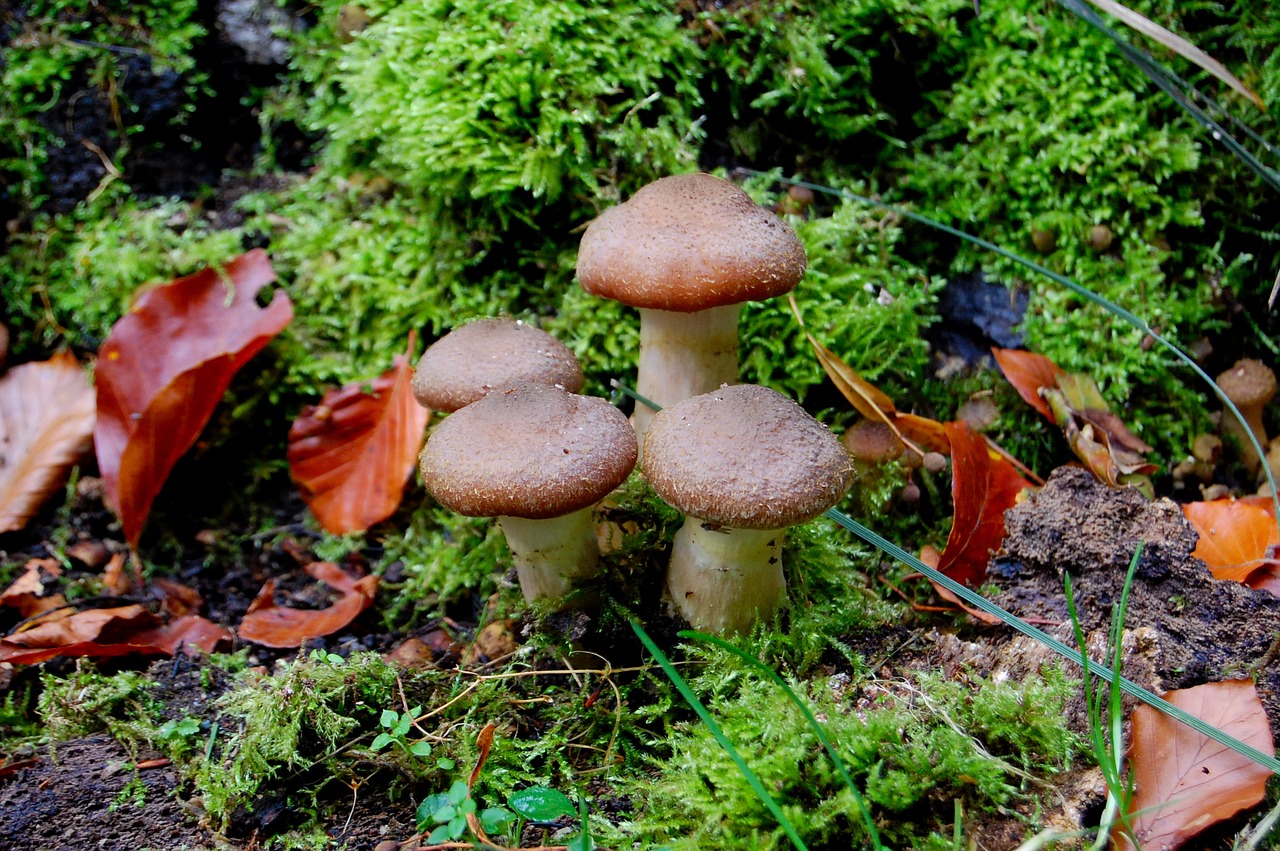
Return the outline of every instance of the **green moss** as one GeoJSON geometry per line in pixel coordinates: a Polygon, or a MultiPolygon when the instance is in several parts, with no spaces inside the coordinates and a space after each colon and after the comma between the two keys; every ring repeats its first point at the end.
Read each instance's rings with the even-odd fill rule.
{"type": "MultiPolygon", "coordinates": [[[[792,681],[790,685],[810,703],[874,812],[882,840],[890,847],[919,847],[923,837],[949,831],[950,800],[961,799],[967,811],[991,809],[1027,795],[1009,764],[1051,772],[1066,765],[1077,742],[1065,728],[1061,710],[1074,685],[1058,671],[1017,683],[979,680],[960,687],[926,675],[903,683],[870,682],[859,686],[844,679],[792,681]]],[[[866,834],[857,805],[796,708],[773,686],[740,669],[713,650],[696,651],[708,666],[693,683],[727,734],[809,844],[854,844],[866,834]]],[[[675,848],[788,848],[785,837],[704,725],[677,725],[669,741],[672,752],[655,760],[656,778],[645,787],[638,830],[675,848]]]]}
{"type": "MultiPolygon", "coordinates": [[[[337,54],[310,58],[333,63],[332,87],[339,94],[312,117],[315,126],[329,134],[326,163],[360,163],[418,189],[440,196],[484,198],[503,208],[500,215],[520,216],[530,197],[553,201],[564,192],[581,202],[613,193],[620,173],[634,190],[637,178],[688,169],[694,158],[697,49],[667,5],[643,0],[619,0],[606,4],[570,2],[550,5],[526,0],[434,0],[424,3],[369,3],[373,23],[337,54]]],[[[325,3],[325,15],[336,14],[340,2],[325,3]]]]}
{"type": "Polygon", "coordinates": [[[43,675],[37,710],[49,737],[56,742],[106,731],[123,743],[136,745],[151,738],[158,706],[149,694],[153,685],[143,672],[126,671],[111,675],[101,674],[88,660],[80,660],[72,674],[65,678],[43,675]]]}
{"type": "Polygon", "coordinates": [[[14,185],[13,199],[26,208],[39,206],[47,187],[42,170],[51,145],[62,144],[48,127],[58,125],[62,118],[48,113],[68,96],[69,87],[89,85],[111,100],[121,144],[144,127],[131,121],[131,106],[123,91],[130,63],[143,59],[155,74],[171,71],[183,76],[180,95],[186,102],[177,119],[185,118],[204,82],[204,75],[196,72],[192,49],[207,32],[197,21],[198,0],[128,3],[127,12],[117,12],[89,0],[34,0],[23,5],[21,18],[15,16],[15,33],[5,47],[5,61],[0,64],[0,186],[14,185]]]}

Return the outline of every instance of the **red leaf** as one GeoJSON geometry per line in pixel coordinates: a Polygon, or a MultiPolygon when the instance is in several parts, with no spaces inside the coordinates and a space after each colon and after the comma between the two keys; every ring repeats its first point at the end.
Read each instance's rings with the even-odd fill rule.
{"type": "Polygon", "coordinates": [[[336,535],[362,531],[390,516],[400,504],[405,485],[413,473],[430,412],[417,403],[411,392],[412,369],[409,361],[415,342],[411,334],[406,354],[395,359],[395,366],[372,382],[370,393],[365,391],[366,384],[351,385],[326,393],[319,406],[305,408],[290,430],[288,453],[291,474],[316,518],[326,530],[336,535]]]}
{"type": "MultiPolygon", "coordinates": [[[[1130,805],[1137,840],[1143,848],[1172,849],[1207,827],[1263,800],[1271,771],[1149,706],[1137,706],[1132,713],[1132,744],[1128,763],[1137,789],[1130,805]]],[[[1268,719],[1251,679],[1206,684],[1165,694],[1165,698],[1179,708],[1268,755],[1275,755],[1268,719]]]]}
{"type": "Polygon", "coordinates": [[[129,312],[117,322],[100,351],[97,367],[98,413],[95,441],[99,465],[109,499],[119,513],[126,538],[136,545],[149,510],[174,464],[193,444],[228,387],[234,374],[291,321],[293,308],[286,295],[279,291],[265,309],[255,303],[256,294],[276,277],[264,252],[256,249],[229,262],[222,270],[207,269],[146,291],[129,312]]]}
{"type": "Polygon", "coordinates": [[[45,499],[62,488],[70,468],[88,451],[94,427],[93,390],[81,367],[70,353],[61,353],[46,362],[25,364],[11,369],[0,381],[0,533],[23,528],[45,499]]]}
{"type": "Polygon", "coordinates": [[[275,580],[268,580],[260,593],[251,605],[238,631],[241,638],[271,647],[284,648],[299,646],[308,639],[330,634],[343,628],[372,604],[378,584],[378,577],[372,576],[354,579],[332,563],[317,562],[303,567],[307,573],[341,593],[342,597],[329,608],[318,610],[301,610],[278,606],[274,602],[275,580]]]}
{"type": "Polygon", "coordinates": [[[1264,501],[1227,499],[1184,504],[1183,512],[1199,536],[1193,555],[1204,561],[1216,579],[1254,584],[1250,581],[1252,574],[1264,568],[1280,566],[1270,549],[1280,544],[1280,531],[1277,527],[1269,498],[1264,501]]]}
{"type": "Polygon", "coordinates": [[[950,578],[969,586],[979,584],[986,573],[990,553],[998,549],[1005,535],[1004,511],[1014,505],[1017,495],[1025,488],[1032,487],[1005,458],[991,453],[982,437],[962,422],[946,423],[946,432],[952,449],[954,520],[947,544],[936,568],[950,578]]]}
{"type": "Polygon", "coordinates": [[[1031,352],[993,347],[992,352],[999,366],[1006,378],[1024,400],[1049,420],[1056,423],[1055,418],[1047,403],[1038,393],[1041,388],[1056,388],[1060,377],[1066,373],[1052,361],[1043,355],[1031,352]]]}

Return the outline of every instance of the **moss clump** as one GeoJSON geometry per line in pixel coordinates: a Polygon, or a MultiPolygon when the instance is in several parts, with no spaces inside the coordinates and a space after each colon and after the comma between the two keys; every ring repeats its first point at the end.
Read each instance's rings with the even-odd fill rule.
{"type": "MultiPolygon", "coordinates": [[[[962,799],[968,812],[989,809],[1027,795],[1010,764],[1050,773],[1067,765],[1076,747],[1075,737],[1066,730],[1061,710],[1074,685],[1055,668],[1021,683],[985,681],[954,687],[928,675],[900,683],[871,681],[857,688],[845,678],[791,682],[791,686],[810,704],[872,810],[883,842],[889,847],[919,847],[929,835],[950,834],[951,799],[962,799]]],[[[722,728],[808,843],[852,845],[867,837],[860,809],[801,715],[777,687],[737,667],[716,652],[698,650],[708,667],[693,683],[722,728]]],[[[784,848],[788,840],[704,725],[678,725],[667,742],[672,752],[656,760],[657,777],[644,788],[638,831],[673,848],[784,848]]]]}
{"type": "Polygon", "coordinates": [[[130,671],[109,675],[100,674],[91,662],[81,660],[72,674],[65,679],[43,674],[37,709],[48,735],[54,742],[107,731],[121,742],[135,745],[150,738],[155,729],[153,720],[159,707],[150,694],[153,685],[143,673],[130,671]]]}
{"type": "MultiPolygon", "coordinates": [[[[423,3],[370,3],[367,8],[373,22],[342,49],[330,82],[338,96],[313,117],[314,126],[329,134],[326,163],[353,163],[440,197],[483,198],[502,209],[515,197],[517,207],[499,210],[500,215],[519,215],[529,196],[553,201],[563,193],[580,201],[613,195],[620,175],[632,189],[649,177],[688,169],[694,162],[696,92],[696,47],[668,5],[644,0],[622,0],[606,4],[574,2],[549,4],[519,0],[433,0],[423,3]]],[[[341,3],[329,2],[323,12],[336,14],[341,3]]]]}

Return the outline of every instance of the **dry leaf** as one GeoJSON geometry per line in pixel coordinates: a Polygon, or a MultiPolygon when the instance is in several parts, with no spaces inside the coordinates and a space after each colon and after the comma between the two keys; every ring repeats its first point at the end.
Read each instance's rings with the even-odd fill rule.
{"type": "Polygon", "coordinates": [[[107,657],[141,654],[174,654],[178,649],[195,648],[208,652],[231,640],[231,633],[201,617],[189,615],[166,624],[145,608],[136,604],[122,607],[88,610],[39,622],[28,629],[0,639],[0,661],[18,664],[33,664],[57,657],[107,657]]]}
{"type": "Polygon", "coordinates": [[[1058,379],[1066,373],[1047,357],[1033,352],[993,347],[992,352],[997,363],[1006,378],[1024,400],[1051,422],[1057,422],[1047,403],[1039,393],[1042,388],[1052,389],[1058,387],[1058,379]]]}
{"type": "Polygon", "coordinates": [[[62,489],[70,469],[89,449],[94,427],[94,392],[81,367],[71,354],[63,352],[45,362],[25,364],[14,368],[0,379],[0,532],[22,529],[47,498],[62,489]]]}
{"type": "Polygon", "coordinates": [[[341,598],[330,607],[318,610],[303,610],[277,606],[274,601],[275,580],[268,580],[250,607],[238,630],[241,639],[271,647],[282,648],[297,647],[310,638],[332,634],[346,626],[372,604],[378,584],[378,576],[369,576],[356,580],[329,562],[317,562],[303,567],[307,573],[342,594],[341,598]]]}
{"type": "Polygon", "coordinates": [[[16,609],[21,618],[27,619],[65,605],[65,598],[61,593],[53,592],[46,593],[51,584],[48,580],[55,579],[61,575],[62,569],[56,560],[49,558],[30,559],[24,566],[24,571],[0,595],[0,605],[16,609]]]}
{"type": "MultiPolygon", "coordinates": [[[[934,568],[953,580],[969,586],[980,584],[986,573],[991,553],[998,549],[1005,536],[1004,512],[1014,504],[1022,489],[1032,487],[1006,459],[991,451],[983,438],[963,422],[945,424],[952,452],[954,520],[947,544],[934,568]]],[[[953,595],[945,593],[945,589],[935,586],[941,595],[955,602],[953,595]]]]}
{"type": "Polygon", "coordinates": [[[1184,504],[1182,511],[1199,536],[1193,555],[1204,561],[1216,579],[1252,584],[1252,574],[1263,572],[1259,580],[1265,584],[1279,563],[1272,549],[1280,544],[1280,533],[1271,510],[1270,498],[1264,500],[1252,499],[1239,500],[1229,499],[1184,504]]]}
{"type": "Polygon", "coordinates": [[[276,277],[264,251],[254,250],[233,260],[220,270],[208,269],[146,291],[129,312],[117,322],[100,351],[96,374],[98,419],[95,434],[97,456],[107,495],[120,517],[126,538],[136,545],[149,510],[174,464],[195,442],[237,371],[290,322],[293,309],[286,295],[279,291],[265,309],[258,306],[254,297],[276,277]]]}
{"type": "MultiPolygon", "coordinates": [[[[1137,789],[1130,805],[1137,840],[1144,849],[1173,849],[1207,827],[1263,801],[1271,771],[1151,707],[1140,705],[1132,713],[1132,742],[1128,764],[1137,789]]],[[[1251,679],[1212,683],[1166,693],[1165,700],[1267,755],[1275,755],[1268,719],[1251,679]]]]}
{"type": "Polygon", "coordinates": [[[415,343],[411,334],[407,354],[396,358],[396,365],[373,381],[369,393],[365,384],[351,385],[325,395],[319,406],[305,408],[292,426],[289,436],[288,458],[291,474],[315,516],[329,533],[342,534],[363,531],[390,516],[400,504],[405,486],[413,472],[430,413],[418,404],[412,394],[410,357],[415,343]]]}

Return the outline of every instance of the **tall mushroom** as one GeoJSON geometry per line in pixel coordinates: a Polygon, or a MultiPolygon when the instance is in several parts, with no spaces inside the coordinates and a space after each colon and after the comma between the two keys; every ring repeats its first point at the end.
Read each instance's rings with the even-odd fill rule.
{"type": "Polygon", "coordinates": [[[634,434],[624,415],[606,400],[573,394],[552,385],[528,383],[492,393],[450,415],[437,427],[420,455],[420,467],[426,487],[442,505],[467,516],[496,517],[511,551],[526,600],[560,597],[597,572],[599,558],[591,507],[626,479],[634,466],[637,454],[634,434]]]}
{"type": "Polygon", "coordinates": [[[768,617],[785,602],[785,584],[780,555],[785,528],[815,518],[841,498],[853,480],[850,457],[836,438],[796,403],[769,388],[739,384],[687,399],[655,414],[645,442],[644,472],[657,494],[687,516],[674,541],[666,587],[678,612],[696,628],[722,634],[747,631],[757,619],[768,617]]]}
{"type": "Polygon", "coordinates": [[[421,405],[431,410],[451,413],[478,400],[494,389],[503,389],[525,382],[559,385],[571,392],[577,392],[583,385],[582,369],[575,355],[556,338],[532,325],[510,318],[483,318],[459,326],[429,346],[418,362],[412,381],[413,394],[421,405]]]}
{"type": "MultiPolygon", "coordinates": [[[[771,298],[794,289],[808,265],[803,247],[792,229],[772,212],[757,205],[736,185],[708,174],[687,174],[662,178],[640,189],[631,199],[602,213],[587,229],[580,243],[577,270],[580,284],[587,292],[639,308],[641,320],[637,392],[664,407],[737,380],[738,356],[737,326],[741,302],[771,298]]],[[[653,412],[639,404],[632,420],[641,443],[653,412]]]]}

